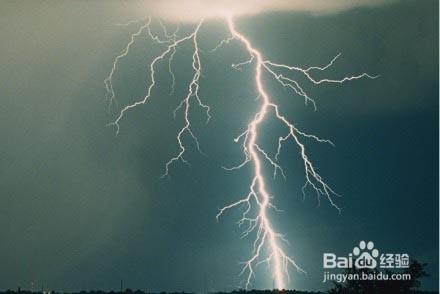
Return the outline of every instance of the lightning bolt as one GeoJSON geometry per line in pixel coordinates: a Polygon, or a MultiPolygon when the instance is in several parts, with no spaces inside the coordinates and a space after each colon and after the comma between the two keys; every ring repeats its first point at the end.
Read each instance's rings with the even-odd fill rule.
{"type": "MultiPolygon", "coordinates": [[[[266,263],[270,266],[277,289],[285,289],[289,281],[289,266],[300,272],[306,273],[286,252],[282,245],[288,241],[274,227],[269,216],[271,210],[279,211],[273,203],[274,198],[268,191],[263,164],[268,163],[273,169],[274,178],[278,173],[285,177],[285,173],[278,160],[284,143],[290,140],[298,147],[304,168],[305,182],[302,188],[304,196],[308,187],[317,193],[318,201],[323,197],[340,213],[341,209],[333,199],[338,195],[325,181],[319,173],[310,158],[303,140],[308,139],[334,146],[333,142],[302,131],[289,121],[280,108],[273,100],[265,88],[262,75],[266,74],[271,77],[283,87],[303,98],[306,105],[311,103],[316,111],[316,102],[301,86],[299,82],[292,78],[277,72],[281,70],[299,73],[314,85],[329,83],[341,84],[346,82],[363,78],[374,79],[378,77],[366,73],[335,79],[316,79],[313,75],[313,71],[325,71],[334,64],[341,54],[336,55],[327,65],[302,68],[274,62],[265,58],[261,52],[253,46],[250,40],[237,30],[232,17],[226,17],[226,23],[230,35],[209,52],[214,52],[234,41],[238,41],[249,55],[249,59],[232,65],[232,69],[241,70],[245,66],[255,66],[254,82],[261,102],[259,108],[246,128],[234,141],[240,143],[245,159],[239,164],[230,168],[222,167],[228,171],[235,171],[250,165],[253,171],[253,176],[250,182],[248,194],[241,199],[220,209],[216,216],[217,220],[230,209],[243,206],[245,209],[238,223],[240,227],[244,225],[243,238],[254,232],[255,237],[251,256],[244,263],[241,274],[245,276],[245,286],[249,288],[255,275],[255,269],[259,264],[266,263]],[[272,156],[258,145],[262,124],[270,117],[274,117],[286,130],[285,135],[278,138],[276,153],[272,156]]],[[[136,38],[144,32],[154,42],[166,47],[148,66],[150,81],[145,97],[122,108],[114,121],[108,125],[116,126],[116,135],[120,130],[120,123],[128,111],[148,102],[156,85],[156,69],[161,62],[168,61],[168,69],[172,79],[171,93],[174,92],[175,76],[172,70],[172,62],[178,48],[185,42],[191,42],[193,47],[192,62],[192,78],[188,85],[187,93],[174,111],[174,118],[179,111],[183,111],[184,123],[176,137],[178,152],[166,162],[163,177],[169,176],[171,167],[178,161],[189,164],[185,157],[188,147],[184,143],[183,139],[186,135],[192,139],[197,150],[203,154],[199,141],[192,129],[190,116],[193,102],[206,112],[206,124],[211,119],[210,107],[203,102],[199,94],[202,65],[199,42],[200,29],[204,21],[200,21],[190,33],[184,36],[178,36],[179,26],[173,33],[169,33],[165,25],[159,21],[163,36],[155,35],[151,27],[152,21],[149,17],[145,24],[140,26],[138,30],[131,35],[130,42],[114,60],[111,71],[105,82],[107,97],[111,104],[115,99],[112,81],[118,62],[127,55],[136,38]]]]}

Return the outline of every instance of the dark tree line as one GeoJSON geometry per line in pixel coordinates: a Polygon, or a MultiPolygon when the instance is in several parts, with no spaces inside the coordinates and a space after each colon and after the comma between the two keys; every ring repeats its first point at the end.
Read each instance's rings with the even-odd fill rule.
{"type": "MultiPolygon", "coordinates": [[[[353,280],[347,279],[345,283],[334,283],[334,287],[326,292],[329,294],[432,294],[439,293],[438,291],[434,292],[424,291],[419,290],[421,283],[421,279],[430,275],[425,271],[426,264],[413,260],[408,268],[398,273],[403,274],[410,274],[411,279],[407,280],[353,280]]],[[[135,290],[127,289],[123,291],[110,291],[108,292],[99,290],[83,291],[72,293],[67,293],[52,291],[31,291],[18,288],[16,291],[12,290],[0,291],[0,294],[193,294],[190,292],[173,292],[169,293],[163,292],[157,293],[145,292],[141,290],[135,290]]],[[[224,292],[208,293],[211,294],[287,294],[324,294],[324,292],[317,292],[290,290],[235,290],[231,292],[224,292]]],[[[355,269],[349,269],[344,273],[362,275],[362,273],[369,274],[378,274],[377,270],[355,269]]],[[[390,276],[398,272],[385,271],[390,276]]]]}
{"type": "MultiPolygon", "coordinates": [[[[412,279],[406,280],[348,280],[344,283],[334,283],[334,288],[328,291],[329,294],[401,294],[424,293],[439,293],[437,292],[432,292],[420,291],[419,289],[421,285],[421,279],[430,275],[425,271],[426,263],[421,263],[417,261],[413,260],[410,264],[408,268],[400,272],[385,271],[385,273],[389,278],[393,274],[409,274],[412,279]]],[[[380,272],[376,270],[360,269],[349,269],[344,273],[348,274],[361,276],[367,274],[367,275],[371,274],[376,275],[380,272]]]]}

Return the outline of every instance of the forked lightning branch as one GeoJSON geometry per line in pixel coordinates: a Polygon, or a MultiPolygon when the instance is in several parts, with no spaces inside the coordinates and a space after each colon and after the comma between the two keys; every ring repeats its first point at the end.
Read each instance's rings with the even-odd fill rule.
{"type": "MultiPolygon", "coordinates": [[[[318,172],[311,159],[303,140],[311,139],[319,143],[334,144],[329,140],[323,139],[302,130],[289,121],[285,112],[275,101],[265,86],[265,77],[271,78],[281,86],[291,91],[292,95],[303,99],[306,105],[311,105],[316,110],[315,100],[292,75],[302,74],[307,82],[317,86],[324,84],[342,84],[346,82],[363,78],[373,79],[377,77],[365,73],[333,79],[316,79],[313,73],[327,71],[341,55],[336,55],[327,65],[304,68],[285,64],[267,58],[259,49],[254,47],[250,39],[241,33],[236,26],[232,17],[225,17],[225,24],[230,34],[211,51],[219,50],[232,42],[240,43],[243,51],[248,55],[248,59],[232,65],[231,70],[239,70],[245,67],[254,67],[254,86],[259,95],[259,107],[252,119],[242,133],[235,138],[243,153],[243,161],[235,166],[223,169],[233,171],[250,167],[253,175],[249,182],[249,192],[240,199],[222,208],[217,215],[217,220],[230,209],[244,207],[244,211],[238,223],[243,229],[243,237],[253,236],[253,245],[241,271],[247,289],[255,278],[255,269],[259,264],[269,264],[276,289],[286,289],[289,284],[289,267],[301,272],[303,270],[287,252],[284,245],[287,241],[275,227],[269,216],[270,210],[276,210],[274,195],[270,194],[269,181],[264,175],[264,164],[266,163],[273,168],[274,175],[286,176],[278,159],[283,147],[289,140],[297,146],[304,168],[304,177],[303,194],[308,188],[317,193],[318,199],[325,198],[336,210],[341,211],[334,199],[337,194],[318,172]],[[273,155],[261,148],[262,124],[270,118],[275,118],[285,131],[285,135],[281,136],[273,143],[277,152],[273,155]]],[[[105,81],[109,106],[117,100],[112,82],[119,63],[127,56],[136,40],[147,36],[150,40],[162,46],[163,50],[147,65],[149,78],[145,96],[119,110],[115,120],[109,124],[115,127],[117,135],[120,131],[124,118],[135,108],[148,103],[153,97],[152,93],[158,82],[156,72],[160,66],[166,67],[171,77],[173,92],[177,76],[173,73],[173,61],[177,50],[187,43],[192,44],[193,51],[191,57],[192,67],[187,70],[192,76],[186,91],[173,113],[183,112],[183,121],[180,129],[176,135],[176,151],[164,165],[163,178],[171,174],[174,164],[180,161],[187,164],[186,155],[194,150],[201,152],[201,147],[197,135],[192,128],[191,112],[194,106],[199,107],[205,112],[207,122],[211,119],[210,108],[207,101],[202,100],[199,94],[203,63],[199,41],[202,37],[201,28],[205,23],[203,19],[198,22],[189,33],[182,33],[178,25],[167,25],[159,20],[154,21],[161,29],[159,33],[152,29],[153,19],[149,18],[140,24],[138,30],[132,34],[127,45],[118,56],[114,59],[110,73],[105,81]],[[189,146],[183,138],[189,138],[195,143],[189,146]]]]}

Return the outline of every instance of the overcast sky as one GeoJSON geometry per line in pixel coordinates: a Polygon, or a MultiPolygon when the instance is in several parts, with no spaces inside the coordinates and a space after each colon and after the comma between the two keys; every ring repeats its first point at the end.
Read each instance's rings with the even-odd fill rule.
{"type": "MultiPolygon", "coordinates": [[[[3,1],[0,5],[0,87],[1,91],[0,158],[0,288],[50,288],[62,291],[89,289],[117,289],[122,278],[126,287],[154,291],[198,291],[231,290],[240,285],[240,263],[250,255],[251,239],[241,239],[237,223],[239,211],[231,212],[217,224],[215,217],[219,208],[246,193],[250,170],[227,173],[221,167],[239,162],[242,158],[241,149],[233,141],[250,120],[257,105],[249,71],[231,71],[231,64],[245,60],[247,56],[239,44],[233,43],[214,53],[207,52],[229,34],[222,20],[209,20],[200,31],[203,71],[201,96],[212,107],[212,120],[207,126],[201,112],[193,113],[194,130],[207,157],[200,155],[188,139],[190,167],[178,164],[171,169],[171,179],[161,179],[165,162],[178,150],[175,137],[183,118],[173,119],[173,111],[185,93],[191,67],[191,48],[189,43],[176,54],[174,65],[177,81],[175,95],[169,95],[171,81],[165,64],[158,72],[159,83],[149,104],[131,112],[122,122],[119,136],[107,124],[114,119],[117,110],[107,113],[104,82],[116,55],[120,53],[139,24],[115,26],[144,16],[150,11],[128,1],[36,1],[3,1]]],[[[317,100],[318,112],[267,79],[267,86],[294,122],[303,129],[334,141],[335,147],[306,142],[320,172],[342,197],[337,202],[344,209],[341,215],[324,200],[318,208],[315,194],[309,192],[304,200],[300,189],[304,179],[303,168],[293,145],[287,147],[281,156],[288,180],[270,180],[268,184],[277,206],[285,212],[273,215],[275,225],[292,243],[285,248],[308,273],[304,275],[293,272],[290,287],[298,289],[324,289],[330,286],[322,283],[322,252],[346,254],[362,239],[372,240],[382,252],[405,253],[429,265],[430,277],[424,280],[424,288],[436,290],[438,279],[438,1],[398,1],[388,5],[349,7],[345,5],[323,9],[333,13],[317,13],[314,8],[267,12],[249,17],[238,17],[236,26],[270,59],[300,66],[323,65],[341,51],[342,56],[327,74],[332,78],[364,72],[381,75],[380,79],[355,81],[342,85],[313,86],[305,82],[304,86],[317,100]]],[[[146,64],[163,49],[141,36],[115,75],[114,84],[120,107],[145,95],[146,64]]],[[[265,267],[259,267],[254,287],[271,288],[272,282],[265,267]]],[[[269,123],[265,128],[263,142],[271,153],[270,135],[279,132],[277,124],[269,123]]]]}

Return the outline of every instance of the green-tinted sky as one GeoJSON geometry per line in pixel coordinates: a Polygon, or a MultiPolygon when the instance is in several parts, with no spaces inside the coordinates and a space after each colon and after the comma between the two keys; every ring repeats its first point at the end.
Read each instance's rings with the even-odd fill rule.
{"type": "MultiPolygon", "coordinates": [[[[219,208],[246,193],[250,170],[227,173],[220,166],[238,163],[243,155],[232,139],[244,130],[258,104],[249,71],[232,71],[230,65],[247,58],[240,45],[232,44],[212,54],[207,52],[228,34],[223,22],[207,22],[201,32],[202,62],[204,66],[201,95],[212,108],[212,121],[206,126],[202,112],[193,112],[194,130],[207,157],[197,153],[193,143],[188,139],[190,167],[178,164],[171,169],[171,179],[160,179],[165,163],[177,150],[175,136],[182,121],[181,115],[173,119],[172,112],[184,94],[189,77],[191,48],[186,46],[177,54],[174,66],[178,78],[175,95],[169,96],[170,79],[165,65],[158,73],[160,81],[149,104],[131,112],[122,122],[120,135],[115,138],[115,129],[104,126],[114,118],[115,110],[110,114],[106,110],[104,80],[110,70],[113,59],[125,45],[137,25],[123,27],[113,25],[137,18],[142,13],[116,1],[3,1],[0,5],[0,118],[0,237],[0,288],[25,288],[46,286],[58,290],[99,289],[117,289],[121,278],[127,287],[149,290],[185,290],[189,291],[230,290],[240,285],[240,262],[250,255],[251,239],[241,239],[236,223],[240,211],[230,212],[217,224],[215,216],[219,208]]],[[[291,119],[303,129],[334,141],[336,148],[307,142],[310,153],[320,172],[342,197],[337,203],[344,208],[341,216],[323,200],[318,208],[315,194],[310,191],[304,201],[301,192],[304,176],[297,149],[292,145],[286,148],[281,157],[288,179],[269,181],[277,206],[285,212],[273,215],[275,225],[292,243],[285,248],[309,274],[304,275],[293,272],[291,287],[302,289],[322,289],[330,286],[322,283],[322,252],[347,254],[360,239],[373,240],[381,251],[403,253],[429,264],[430,277],[424,280],[424,288],[437,289],[438,278],[438,1],[401,1],[385,6],[356,9],[336,14],[314,15],[296,12],[272,13],[238,20],[237,25],[267,57],[275,61],[304,66],[325,64],[340,51],[342,57],[327,74],[334,78],[365,71],[380,75],[380,79],[354,81],[341,86],[303,86],[317,99],[318,111],[304,105],[303,100],[289,94],[267,78],[267,86],[291,119]]],[[[121,106],[144,95],[147,73],[145,64],[162,49],[141,38],[120,66],[113,83],[121,106]]],[[[269,139],[281,131],[273,121],[265,126],[263,143],[271,153],[275,150],[269,139]]],[[[256,288],[270,288],[272,283],[264,266],[258,270],[256,288]]]]}

